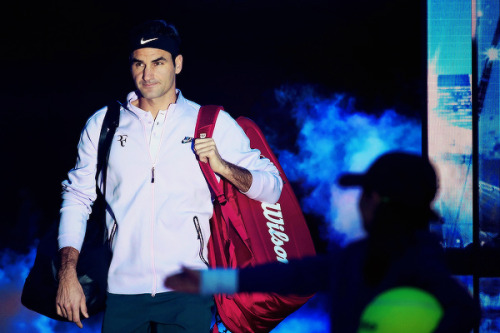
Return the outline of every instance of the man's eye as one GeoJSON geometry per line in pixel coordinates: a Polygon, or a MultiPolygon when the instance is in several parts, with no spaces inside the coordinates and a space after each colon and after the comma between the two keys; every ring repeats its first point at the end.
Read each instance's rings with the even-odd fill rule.
{"type": "Polygon", "coordinates": [[[157,66],[163,65],[163,62],[159,61],[157,62],[155,62],[154,65],[157,66]]]}

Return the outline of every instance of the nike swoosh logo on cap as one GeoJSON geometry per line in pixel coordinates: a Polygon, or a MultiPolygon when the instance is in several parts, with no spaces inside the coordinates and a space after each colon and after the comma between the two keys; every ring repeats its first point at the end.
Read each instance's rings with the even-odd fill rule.
{"type": "Polygon", "coordinates": [[[153,38],[145,40],[142,38],[141,37],[140,44],[142,45],[147,43],[158,39],[159,38],[153,38]]]}

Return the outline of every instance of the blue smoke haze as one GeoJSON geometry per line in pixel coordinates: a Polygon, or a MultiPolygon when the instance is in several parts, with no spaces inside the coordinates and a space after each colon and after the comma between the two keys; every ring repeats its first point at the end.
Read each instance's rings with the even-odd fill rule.
{"type": "Polygon", "coordinates": [[[344,244],[363,236],[356,204],[359,190],[341,189],[336,185],[337,177],[344,172],[363,172],[379,155],[392,150],[399,150],[417,153],[421,153],[421,125],[419,120],[411,119],[398,114],[393,110],[388,110],[379,115],[371,115],[355,109],[353,99],[340,94],[327,98],[319,97],[312,87],[285,87],[276,91],[276,99],[283,105],[293,105],[292,115],[299,130],[299,134],[296,144],[298,148],[296,153],[286,150],[276,151],[281,164],[290,181],[299,183],[308,194],[302,198],[301,204],[304,212],[322,214],[329,227],[328,237],[332,240],[344,244]]]}
{"type": "MultiPolygon", "coordinates": [[[[282,105],[293,105],[291,112],[299,132],[295,150],[275,150],[290,181],[300,184],[306,193],[302,198],[301,203],[306,213],[321,214],[328,225],[328,238],[344,244],[363,235],[360,225],[356,207],[358,191],[338,189],[336,179],[342,171],[363,171],[378,155],[391,150],[403,150],[413,152],[421,152],[421,130],[419,122],[399,115],[393,110],[388,110],[376,116],[354,109],[354,100],[342,95],[336,95],[329,98],[320,97],[311,86],[304,87],[284,87],[275,91],[275,99],[282,105]]],[[[23,284],[35,257],[35,249],[25,256],[8,250],[0,252],[0,332],[40,332],[44,333],[61,332],[100,332],[100,317],[84,321],[84,329],[80,330],[74,324],[62,323],[43,317],[24,308],[20,303],[20,296],[23,284]]],[[[277,333],[304,332],[327,332],[329,324],[324,295],[319,294],[299,310],[279,325],[273,332],[277,333]]]]}
{"type": "Polygon", "coordinates": [[[35,258],[36,252],[35,247],[27,254],[18,254],[10,250],[5,250],[0,253],[0,331],[8,333],[29,333],[34,332],[47,333],[66,332],[70,333],[83,332],[100,332],[100,327],[99,318],[92,319],[84,322],[86,329],[81,331],[75,324],[59,322],[40,315],[25,308],[20,301],[22,287],[35,258]]]}

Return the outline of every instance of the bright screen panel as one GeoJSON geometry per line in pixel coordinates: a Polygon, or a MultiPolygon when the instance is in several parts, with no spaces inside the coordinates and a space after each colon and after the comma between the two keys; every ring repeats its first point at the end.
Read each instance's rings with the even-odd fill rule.
{"type": "Polygon", "coordinates": [[[436,231],[442,238],[443,247],[463,247],[472,242],[472,117],[471,78],[472,71],[471,32],[471,0],[452,0],[446,1],[428,0],[428,149],[429,157],[435,165],[440,179],[440,187],[435,203],[435,207],[442,217],[442,224],[436,225],[436,231]]]}

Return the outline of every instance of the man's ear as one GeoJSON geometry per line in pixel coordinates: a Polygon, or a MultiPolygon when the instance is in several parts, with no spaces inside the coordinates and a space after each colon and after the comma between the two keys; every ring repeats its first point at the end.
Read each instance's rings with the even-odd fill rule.
{"type": "Polygon", "coordinates": [[[175,74],[179,74],[181,72],[183,65],[183,56],[180,54],[176,56],[175,61],[175,74]]]}

